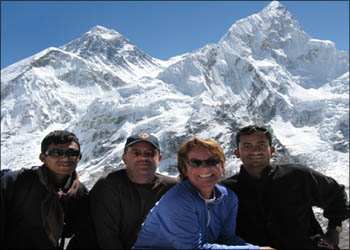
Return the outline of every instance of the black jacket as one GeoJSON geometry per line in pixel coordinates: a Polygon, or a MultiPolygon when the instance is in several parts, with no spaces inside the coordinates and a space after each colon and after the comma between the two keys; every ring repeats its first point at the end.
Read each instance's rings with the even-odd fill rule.
{"type": "Polygon", "coordinates": [[[79,224],[85,220],[84,216],[89,214],[86,205],[88,205],[87,197],[88,193],[84,185],[79,182],[75,171],[63,189],[63,194],[59,195],[53,184],[52,175],[46,165],[39,167],[34,167],[31,169],[24,169],[8,173],[1,178],[1,210],[0,214],[1,218],[1,229],[0,233],[1,245],[0,249],[53,249],[58,247],[60,236],[70,237],[75,234],[76,230],[83,225],[79,224]]]}
{"type": "Polygon", "coordinates": [[[221,184],[234,191],[237,195],[239,199],[239,206],[237,218],[237,234],[250,243],[263,246],[270,246],[279,249],[310,249],[314,247],[309,238],[313,235],[318,234],[323,234],[322,229],[315,218],[312,207],[317,206],[324,209],[324,217],[328,218],[331,224],[339,224],[344,220],[349,218],[349,205],[347,201],[347,196],[344,190],[344,186],[339,184],[333,179],[311,169],[301,165],[290,164],[284,165],[269,166],[264,170],[262,178],[258,180],[251,177],[242,166],[239,173],[221,182],[221,184]]]}
{"type": "Polygon", "coordinates": [[[98,180],[90,192],[90,199],[91,213],[94,223],[100,248],[105,249],[130,249],[137,239],[137,235],[141,228],[141,226],[150,210],[163,194],[178,182],[178,179],[158,174],[156,174],[156,178],[154,182],[150,184],[138,184],[131,182],[127,176],[125,168],[112,173],[98,180]]]}

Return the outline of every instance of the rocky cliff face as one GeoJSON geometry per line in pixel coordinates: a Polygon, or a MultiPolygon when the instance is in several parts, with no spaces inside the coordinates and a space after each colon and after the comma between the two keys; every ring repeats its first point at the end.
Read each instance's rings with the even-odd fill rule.
{"type": "Polygon", "coordinates": [[[283,5],[274,0],[260,12],[236,22],[217,44],[209,44],[192,52],[162,61],[144,53],[118,32],[97,25],[77,39],[59,48],[49,48],[33,56],[8,67],[1,71],[1,129],[2,167],[17,168],[39,163],[38,156],[41,140],[49,132],[55,129],[69,129],[76,133],[81,140],[84,157],[78,169],[84,182],[90,187],[104,173],[122,167],[121,156],[126,138],[135,131],[144,130],[153,133],[159,137],[164,155],[160,171],[176,175],[176,152],[180,145],[190,137],[196,136],[216,139],[224,148],[228,161],[228,173],[236,172],[240,162],[233,157],[233,136],[238,127],[253,123],[269,125],[275,136],[274,142],[278,150],[275,161],[298,161],[324,171],[349,186],[348,179],[342,174],[348,165],[349,143],[349,67],[348,52],[336,50],[334,43],[313,39],[302,30],[298,23],[283,5]]]}

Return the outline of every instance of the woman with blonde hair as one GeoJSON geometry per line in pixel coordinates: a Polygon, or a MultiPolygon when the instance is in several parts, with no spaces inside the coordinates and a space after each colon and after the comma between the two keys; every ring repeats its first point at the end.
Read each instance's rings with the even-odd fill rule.
{"type": "Polygon", "coordinates": [[[236,218],[238,202],[237,196],[231,191],[222,186],[217,184],[225,171],[224,166],[226,160],[222,149],[216,141],[212,140],[206,140],[199,138],[193,138],[184,143],[178,151],[178,169],[180,174],[181,182],[168,191],[149,213],[144,223],[133,248],[136,249],[260,249],[259,246],[249,244],[235,234],[236,218]]]}

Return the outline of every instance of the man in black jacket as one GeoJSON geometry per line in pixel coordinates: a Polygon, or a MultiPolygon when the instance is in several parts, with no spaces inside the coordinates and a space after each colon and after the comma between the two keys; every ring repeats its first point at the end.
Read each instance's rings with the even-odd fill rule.
{"type": "Polygon", "coordinates": [[[338,244],[343,220],[349,218],[349,205],[343,185],[338,184],[335,180],[307,167],[295,164],[275,165],[270,165],[270,158],[275,153],[275,149],[272,145],[271,133],[264,127],[253,125],[240,129],[236,136],[236,147],[235,154],[243,163],[239,173],[221,182],[221,184],[233,190],[239,198],[239,208],[237,218],[237,234],[248,242],[258,245],[268,245],[277,249],[313,249],[325,247],[331,243],[338,244]],[[321,227],[315,218],[312,207],[317,206],[324,210],[323,215],[329,220],[327,231],[324,235],[321,227]]]}
{"type": "MultiPolygon", "coordinates": [[[[41,146],[40,160],[44,163],[42,166],[8,172],[1,179],[1,191],[0,196],[1,200],[0,225],[0,242],[1,249],[48,249],[63,248],[64,244],[64,239],[76,236],[82,232],[86,232],[85,224],[88,220],[88,192],[84,185],[80,183],[75,169],[82,156],[80,149],[80,144],[78,139],[74,134],[67,131],[58,130],[50,133],[43,139],[41,146]]],[[[88,240],[84,241],[80,244],[82,248],[95,247],[90,245],[88,240]]]]}
{"type": "Polygon", "coordinates": [[[177,178],[165,176],[155,172],[162,157],[160,150],[158,139],[150,134],[141,132],[129,137],[126,142],[122,159],[126,166],[126,169],[118,170],[107,175],[98,180],[90,192],[90,197],[91,213],[96,230],[99,247],[102,249],[130,249],[136,241],[138,233],[148,213],[163,194],[178,182],[177,178]]]}

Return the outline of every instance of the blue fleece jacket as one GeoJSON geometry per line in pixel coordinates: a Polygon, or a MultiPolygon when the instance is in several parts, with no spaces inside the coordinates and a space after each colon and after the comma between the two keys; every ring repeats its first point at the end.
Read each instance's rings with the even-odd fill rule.
{"type": "Polygon", "coordinates": [[[133,249],[259,249],[259,247],[247,243],[235,234],[236,228],[236,219],[238,204],[237,196],[231,191],[220,185],[215,185],[215,199],[208,201],[202,198],[197,189],[191,184],[189,180],[184,180],[168,191],[154,207],[148,215],[143,225],[133,249]]]}

